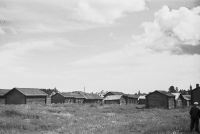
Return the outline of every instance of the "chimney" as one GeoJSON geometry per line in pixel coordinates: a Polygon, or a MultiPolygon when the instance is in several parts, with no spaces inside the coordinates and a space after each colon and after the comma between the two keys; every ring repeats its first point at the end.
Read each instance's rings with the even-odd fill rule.
{"type": "Polygon", "coordinates": [[[199,88],[199,84],[196,84],[196,88],[199,88]]]}

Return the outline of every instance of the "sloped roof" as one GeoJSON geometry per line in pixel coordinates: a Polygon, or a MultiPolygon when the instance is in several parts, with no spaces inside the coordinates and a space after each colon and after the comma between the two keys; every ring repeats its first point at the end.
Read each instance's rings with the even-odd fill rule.
{"type": "Polygon", "coordinates": [[[127,94],[123,94],[123,96],[131,98],[136,98],[136,100],[139,96],[139,95],[127,94]]]}
{"type": "Polygon", "coordinates": [[[166,96],[170,97],[174,97],[176,96],[172,94],[163,90],[155,90],[154,92],[151,92],[147,95],[145,96],[147,96],[153,93],[158,92],[166,96]]]}
{"type": "Polygon", "coordinates": [[[171,97],[176,96],[166,91],[162,90],[156,90],[156,91],[161,93],[167,96],[171,97]]]}
{"type": "Polygon", "coordinates": [[[0,89],[0,96],[4,96],[4,94],[5,94],[10,90],[8,89],[0,89]]]}
{"type": "Polygon", "coordinates": [[[170,93],[173,94],[175,96],[175,100],[177,100],[181,94],[179,93],[170,93]]]}
{"type": "Polygon", "coordinates": [[[182,95],[185,100],[191,100],[191,95],[182,95]]]}
{"type": "Polygon", "coordinates": [[[142,95],[138,97],[138,100],[142,99],[146,99],[145,95],[142,95]]]}
{"type": "Polygon", "coordinates": [[[58,94],[62,95],[64,97],[68,97],[75,98],[73,94],[69,92],[62,92],[58,94]]]}
{"type": "Polygon", "coordinates": [[[86,99],[103,99],[103,98],[96,94],[87,93],[83,92],[78,92],[86,99]]]}
{"type": "Polygon", "coordinates": [[[58,94],[62,95],[63,97],[76,98],[83,98],[85,97],[77,93],[69,92],[62,92],[58,94]]]}
{"type": "Polygon", "coordinates": [[[46,96],[48,95],[39,89],[37,88],[13,88],[12,90],[16,89],[17,90],[26,96],[46,96]]]}
{"type": "Polygon", "coordinates": [[[109,95],[111,96],[105,96],[107,97],[103,99],[105,100],[120,100],[123,95],[109,95]]]}
{"type": "Polygon", "coordinates": [[[114,95],[123,95],[125,93],[121,92],[114,91],[110,91],[105,94],[106,95],[108,93],[112,93],[114,95]]]}
{"type": "Polygon", "coordinates": [[[81,96],[86,99],[104,99],[101,97],[97,94],[87,93],[80,91],[74,91],[71,93],[79,94],[79,98],[81,96]]]}

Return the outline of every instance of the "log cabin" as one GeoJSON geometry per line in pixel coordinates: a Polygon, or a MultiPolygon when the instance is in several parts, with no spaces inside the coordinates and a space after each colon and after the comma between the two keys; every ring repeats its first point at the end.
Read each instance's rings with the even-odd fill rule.
{"type": "Polygon", "coordinates": [[[32,103],[37,104],[46,104],[46,102],[47,94],[40,90],[41,89],[33,88],[14,88],[10,90],[4,95],[5,97],[5,103],[8,104],[34,104],[32,103]]]}
{"type": "Polygon", "coordinates": [[[124,95],[111,95],[107,96],[106,98],[104,98],[103,102],[104,100],[104,104],[120,104],[121,105],[122,104],[126,104],[126,101],[124,97],[122,96],[124,95]]]}
{"type": "Polygon", "coordinates": [[[182,107],[183,105],[183,95],[182,97],[181,93],[170,93],[173,94],[175,97],[175,103],[176,101],[175,106],[178,107],[182,107]]]}
{"type": "Polygon", "coordinates": [[[194,102],[198,102],[200,106],[200,89],[199,84],[196,84],[196,88],[191,91],[191,105],[195,104],[194,103],[194,102]]]}
{"type": "Polygon", "coordinates": [[[146,96],[146,107],[149,108],[164,108],[168,109],[175,108],[175,96],[172,94],[168,92],[161,90],[155,90],[157,91],[152,92],[147,95],[146,96]]]}

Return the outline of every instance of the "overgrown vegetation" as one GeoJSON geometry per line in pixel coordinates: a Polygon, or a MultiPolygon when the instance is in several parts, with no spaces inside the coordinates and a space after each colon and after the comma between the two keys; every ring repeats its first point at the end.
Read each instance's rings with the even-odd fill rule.
{"type": "Polygon", "coordinates": [[[51,105],[44,106],[36,105],[0,105],[0,134],[10,134],[8,133],[16,134],[29,134],[42,133],[40,134],[48,133],[55,134],[59,133],[68,134],[144,134],[172,134],[170,133],[179,134],[187,134],[189,130],[189,125],[190,121],[188,112],[190,108],[174,109],[170,110],[164,109],[144,109],[143,106],[133,105],[126,105],[122,106],[118,105],[99,105],[91,104],[85,105],[63,104],[55,104],[51,105]]]}

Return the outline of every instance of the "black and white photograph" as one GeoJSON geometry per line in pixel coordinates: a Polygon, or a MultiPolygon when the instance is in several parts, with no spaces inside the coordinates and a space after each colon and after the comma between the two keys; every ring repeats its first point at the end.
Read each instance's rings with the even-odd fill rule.
{"type": "Polygon", "coordinates": [[[0,134],[200,134],[200,64],[200,0],[0,0],[0,134]]]}

